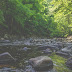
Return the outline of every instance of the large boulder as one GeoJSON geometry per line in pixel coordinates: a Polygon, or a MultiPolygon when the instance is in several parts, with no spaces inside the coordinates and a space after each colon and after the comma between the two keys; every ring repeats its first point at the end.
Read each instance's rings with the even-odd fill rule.
{"type": "Polygon", "coordinates": [[[0,64],[8,64],[12,63],[16,61],[16,59],[11,56],[10,53],[6,52],[1,54],[0,55],[0,64]]]}
{"type": "Polygon", "coordinates": [[[66,66],[72,70],[72,57],[68,59],[66,63],[66,66]]]}
{"type": "Polygon", "coordinates": [[[38,57],[29,59],[29,62],[36,71],[47,71],[52,69],[53,67],[53,62],[50,57],[46,56],[40,56],[38,57]]]}

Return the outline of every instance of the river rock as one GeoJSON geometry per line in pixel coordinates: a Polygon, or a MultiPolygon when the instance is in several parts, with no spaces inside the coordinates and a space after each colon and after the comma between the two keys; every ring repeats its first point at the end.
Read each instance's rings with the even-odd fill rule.
{"type": "Polygon", "coordinates": [[[0,72],[26,72],[24,70],[20,69],[16,69],[4,67],[5,68],[0,69],[0,72]]]}
{"type": "Polygon", "coordinates": [[[51,54],[53,52],[48,48],[45,50],[43,50],[43,53],[47,54],[51,54]]]}
{"type": "Polygon", "coordinates": [[[40,46],[39,45],[38,50],[45,50],[49,48],[52,52],[58,51],[60,49],[58,47],[51,45],[46,45],[44,46],[40,46]]]}
{"type": "Polygon", "coordinates": [[[62,56],[62,57],[66,57],[66,58],[71,56],[67,53],[59,51],[57,51],[56,54],[62,56]]]}
{"type": "Polygon", "coordinates": [[[72,57],[72,45],[69,46],[62,49],[61,50],[62,52],[66,52],[70,54],[72,57]]]}
{"type": "Polygon", "coordinates": [[[29,59],[29,62],[36,71],[47,71],[53,68],[53,62],[50,57],[46,56],[41,56],[37,57],[29,59]]]}
{"type": "Polygon", "coordinates": [[[61,50],[64,52],[71,52],[72,50],[72,46],[69,46],[64,48],[61,50]]]}
{"type": "Polygon", "coordinates": [[[20,50],[26,51],[31,50],[31,48],[25,47],[20,50]]]}
{"type": "Polygon", "coordinates": [[[17,60],[11,56],[10,53],[6,52],[1,54],[0,55],[0,64],[8,64],[13,63],[17,60]]]}
{"type": "Polygon", "coordinates": [[[72,70],[72,57],[68,59],[66,63],[66,66],[72,70]]]}
{"type": "Polygon", "coordinates": [[[0,40],[0,43],[10,43],[10,40],[0,40]]]}
{"type": "Polygon", "coordinates": [[[26,65],[24,72],[35,72],[35,70],[31,67],[33,66],[29,65],[27,67],[26,65]]]}
{"type": "Polygon", "coordinates": [[[52,45],[55,46],[59,48],[59,49],[63,48],[63,43],[61,42],[54,42],[56,43],[52,45]]]}

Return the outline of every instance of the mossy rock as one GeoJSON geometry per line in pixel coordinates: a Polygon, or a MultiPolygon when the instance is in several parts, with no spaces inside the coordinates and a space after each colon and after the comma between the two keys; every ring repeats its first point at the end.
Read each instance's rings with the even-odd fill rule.
{"type": "Polygon", "coordinates": [[[68,60],[60,56],[54,54],[54,53],[49,57],[52,58],[54,64],[54,68],[55,68],[57,72],[72,72],[72,70],[68,69],[65,64],[65,62],[68,60]]]}

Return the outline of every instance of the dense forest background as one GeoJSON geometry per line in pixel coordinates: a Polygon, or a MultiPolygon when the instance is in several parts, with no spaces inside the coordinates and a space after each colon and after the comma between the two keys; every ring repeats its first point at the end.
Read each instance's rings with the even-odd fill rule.
{"type": "Polygon", "coordinates": [[[32,36],[36,36],[40,37],[38,36],[49,37],[66,37],[70,35],[72,35],[72,0],[0,0],[0,36],[6,34],[17,35],[32,36]]]}

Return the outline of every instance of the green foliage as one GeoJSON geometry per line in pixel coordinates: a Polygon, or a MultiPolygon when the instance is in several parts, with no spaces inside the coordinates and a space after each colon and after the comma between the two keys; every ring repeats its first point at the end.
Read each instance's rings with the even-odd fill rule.
{"type": "Polygon", "coordinates": [[[72,20],[71,12],[72,8],[71,7],[71,0],[65,0],[67,1],[63,0],[0,0],[0,27],[1,25],[3,26],[7,29],[6,31],[11,34],[16,34],[28,36],[30,35],[30,36],[34,35],[39,36],[56,37],[65,37],[70,34],[72,34],[72,30],[67,27],[71,26],[70,27],[72,26],[71,18],[72,20]]]}
{"type": "Polygon", "coordinates": [[[60,34],[57,34],[61,37],[62,37],[66,36],[70,34],[70,28],[67,26],[72,25],[71,18],[72,20],[72,15],[71,17],[72,13],[72,8],[71,7],[72,3],[71,0],[53,0],[51,3],[52,6],[50,7],[50,11],[52,15],[53,13],[55,21],[56,22],[58,23],[57,28],[58,31],[56,31],[60,34]]]}
{"type": "Polygon", "coordinates": [[[3,24],[4,20],[3,13],[0,9],[0,24],[3,24]]]}
{"type": "Polygon", "coordinates": [[[64,58],[54,54],[54,53],[50,56],[53,61],[54,65],[55,64],[54,68],[55,68],[57,72],[72,72],[72,70],[70,70],[66,67],[65,63],[67,59],[64,58]]]}
{"type": "Polygon", "coordinates": [[[1,9],[0,12],[0,25],[6,27],[8,26],[5,24],[4,25],[5,20],[3,15],[3,11],[1,9]]]}

